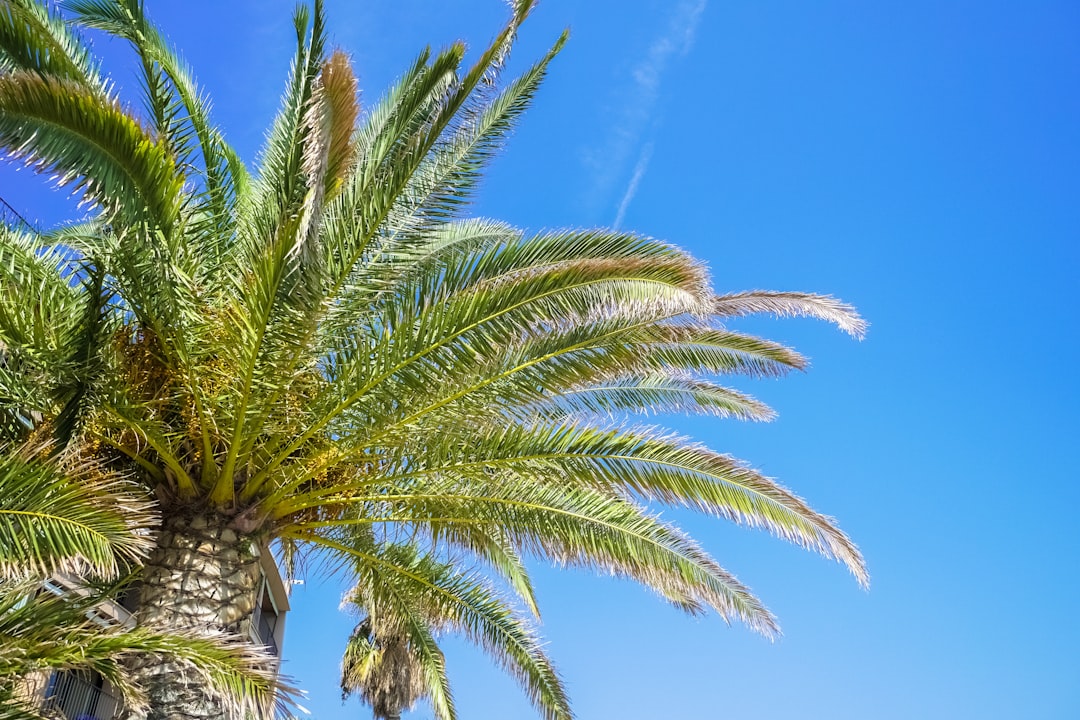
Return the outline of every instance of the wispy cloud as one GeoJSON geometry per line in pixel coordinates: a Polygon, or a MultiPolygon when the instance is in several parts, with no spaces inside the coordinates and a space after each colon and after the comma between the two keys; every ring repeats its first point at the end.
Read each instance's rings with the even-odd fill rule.
{"type": "Polygon", "coordinates": [[[612,189],[625,174],[630,158],[636,154],[637,158],[632,175],[623,193],[618,209],[615,224],[620,223],[647,169],[652,150],[652,142],[647,142],[642,148],[642,139],[656,124],[657,107],[664,75],[674,59],[685,54],[692,48],[698,26],[707,4],[707,0],[681,0],[675,7],[663,32],[653,40],[643,58],[632,70],[630,87],[623,94],[629,100],[617,114],[618,120],[611,129],[608,142],[589,158],[594,177],[594,195],[600,199],[610,197],[612,189]]]}
{"type": "Polygon", "coordinates": [[[654,144],[650,141],[642,148],[632,176],[620,202],[613,225],[616,230],[621,226],[628,208],[636,193],[641,180],[645,174],[652,155],[654,144]]]}
{"type": "Polygon", "coordinates": [[[639,90],[643,91],[643,97],[650,103],[655,103],[662,76],[668,65],[672,56],[676,54],[683,55],[692,48],[700,18],[706,7],[706,0],[685,0],[677,6],[665,33],[654,40],[645,59],[635,68],[633,75],[639,90]]]}

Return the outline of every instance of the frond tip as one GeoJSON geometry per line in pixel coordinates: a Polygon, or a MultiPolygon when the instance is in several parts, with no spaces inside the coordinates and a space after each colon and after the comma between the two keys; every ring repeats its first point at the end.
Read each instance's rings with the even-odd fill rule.
{"type": "Polygon", "coordinates": [[[852,306],[830,296],[809,293],[762,291],[752,291],[720,295],[714,299],[714,313],[720,317],[731,317],[755,314],[769,314],[781,317],[812,317],[834,323],[843,331],[860,340],[864,338],[868,324],[852,306]]]}

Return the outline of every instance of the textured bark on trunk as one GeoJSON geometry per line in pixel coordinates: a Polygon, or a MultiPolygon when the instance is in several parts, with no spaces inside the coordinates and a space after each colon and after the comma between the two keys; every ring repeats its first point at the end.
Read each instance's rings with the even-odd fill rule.
{"type": "MultiPolygon", "coordinates": [[[[223,632],[241,633],[243,621],[251,617],[256,604],[260,578],[258,546],[251,537],[245,537],[227,526],[227,520],[213,515],[200,515],[193,517],[174,517],[165,519],[154,550],[144,565],[138,624],[159,630],[170,631],[185,629],[210,636],[223,632]]],[[[203,720],[229,717],[226,703],[209,690],[197,673],[174,662],[146,659],[136,663],[136,676],[149,693],[150,709],[144,714],[127,713],[127,720],[203,720]]]]}

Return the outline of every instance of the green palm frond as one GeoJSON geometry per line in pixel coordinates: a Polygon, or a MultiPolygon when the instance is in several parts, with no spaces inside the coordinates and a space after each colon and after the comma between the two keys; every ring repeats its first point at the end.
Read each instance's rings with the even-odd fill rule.
{"type": "MultiPolygon", "coordinates": [[[[518,27],[531,10],[531,4],[518,3],[513,17],[474,63],[459,79],[457,71],[465,50],[459,43],[438,55],[429,65],[429,53],[423,53],[388,98],[377,106],[358,135],[358,165],[354,183],[342,196],[341,207],[334,214],[346,223],[341,232],[331,234],[330,257],[337,260],[333,283],[339,288],[379,233],[389,224],[404,197],[427,181],[428,193],[447,183],[430,181],[442,173],[431,171],[441,165],[445,172],[482,156],[485,144],[496,140],[516,114],[520,113],[543,74],[546,60],[525,76],[523,82],[511,88],[473,130],[465,130],[458,141],[464,148],[456,162],[449,163],[437,156],[429,161],[429,154],[448,141],[444,136],[458,134],[457,116],[485,80],[492,83],[492,74],[502,65],[518,27]]],[[[551,55],[562,46],[561,39],[551,55]]]]}
{"type": "Polygon", "coordinates": [[[620,388],[611,385],[612,378],[637,371],[651,375],[654,387],[662,376],[670,391],[681,383],[683,402],[656,408],[665,413],[688,411],[709,414],[709,408],[732,408],[735,402],[743,413],[756,413],[756,417],[768,417],[768,410],[744,397],[703,381],[686,380],[695,363],[711,362],[708,368],[715,373],[768,374],[785,372],[789,358],[767,346],[762,354],[747,353],[740,337],[709,330],[691,336],[698,344],[672,342],[670,333],[639,332],[638,322],[616,317],[579,325],[566,332],[552,332],[533,337],[502,339],[500,352],[485,364],[477,365],[450,355],[450,361],[437,364],[441,357],[410,369],[410,375],[394,377],[369,393],[377,399],[381,390],[393,393],[392,397],[405,399],[420,396],[403,406],[411,412],[403,418],[380,416],[370,431],[354,419],[352,426],[357,438],[339,431],[346,447],[354,442],[376,443],[395,433],[452,421],[461,422],[488,411],[528,420],[536,409],[566,407],[575,397],[591,393],[593,402],[619,403],[620,388]],[[440,380],[444,383],[437,392],[423,392],[424,380],[433,383],[440,380]],[[691,387],[703,404],[688,404],[684,394],[691,387]]]}
{"type": "Polygon", "coordinates": [[[525,566],[523,559],[511,540],[497,528],[491,528],[488,533],[472,535],[469,550],[487,568],[506,582],[535,618],[540,619],[540,613],[532,581],[525,566]]]}
{"type": "Polygon", "coordinates": [[[69,185],[126,222],[149,222],[154,227],[168,232],[177,220],[183,181],[162,145],[152,137],[113,100],[109,100],[73,81],[25,72],[0,77],[0,145],[41,172],[54,172],[60,185],[69,185]]]}
{"type": "Polygon", "coordinates": [[[6,228],[0,228],[0,236],[3,240],[0,250],[0,341],[8,350],[17,348],[31,359],[48,366],[61,365],[66,344],[64,338],[70,331],[82,299],[80,291],[67,279],[79,268],[60,250],[49,246],[37,238],[6,228]]]}
{"type": "Polygon", "coordinates": [[[105,286],[105,271],[99,266],[85,266],[85,276],[82,282],[85,304],[82,310],[83,320],[77,326],[68,344],[69,353],[65,364],[71,368],[71,380],[59,388],[58,397],[62,404],[52,425],[54,440],[62,447],[68,447],[84,427],[97,404],[94,394],[101,391],[101,386],[109,378],[107,358],[103,357],[102,350],[108,346],[117,325],[115,315],[109,306],[110,291],[105,286]]]}
{"type": "Polygon", "coordinates": [[[0,5],[0,66],[6,73],[27,70],[81,84],[104,95],[108,94],[96,63],[87,45],[60,15],[41,4],[30,0],[4,0],[0,5]]]}
{"type": "Polygon", "coordinates": [[[14,687],[6,691],[0,690],[4,694],[0,696],[0,716],[6,720],[52,720],[35,708],[27,706],[20,702],[16,696],[17,691],[14,687]]]}
{"type": "MultiPolygon", "coordinates": [[[[247,252],[257,256],[269,240],[283,243],[291,240],[282,226],[296,209],[306,189],[306,181],[301,171],[305,141],[311,130],[304,120],[321,67],[325,45],[325,19],[321,2],[316,2],[310,12],[307,6],[299,5],[294,16],[297,45],[290,76],[280,109],[271,127],[262,154],[260,167],[261,173],[253,189],[249,206],[241,208],[249,228],[241,227],[241,232],[248,231],[251,235],[247,252]]],[[[250,256],[242,259],[250,261],[250,256]]]]}
{"type": "Polygon", "coordinates": [[[548,53],[525,73],[510,83],[494,98],[468,113],[460,122],[451,137],[441,141],[438,150],[419,167],[402,194],[404,201],[396,209],[389,223],[400,232],[409,227],[420,238],[425,234],[417,231],[428,225],[436,227],[446,220],[453,219],[474,192],[488,163],[502,149],[502,144],[521,116],[531,104],[551,62],[561,50],[568,36],[565,32],[548,53]]]}
{"type": "Polygon", "coordinates": [[[51,249],[37,239],[2,227],[0,250],[0,443],[20,443],[46,417],[52,417],[65,402],[63,389],[78,386],[80,377],[73,363],[78,338],[85,335],[78,321],[87,319],[88,299],[78,286],[67,279],[79,269],[62,251],[51,249]]]}
{"type": "Polygon", "coordinates": [[[153,544],[148,530],[157,523],[151,503],[133,485],[109,476],[93,466],[66,465],[47,457],[42,453],[25,450],[16,454],[9,449],[0,456],[0,577],[15,578],[31,575],[43,577],[55,572],[89,573],[103,577],[115,577],[122,567],[138,562],[153,544]]]}
{"type": "Polygon", "coordinates": [[[687,612],[699,612],[710,607],[726,619],[738,619],[770,637],[778,631],[775,619],[748,590],[683,533],[643,510],[639,505],[600,488],[541,482],[479,465],[441,473],[436,477],[414,473],[407,485],[400,475],[389,474],[388,488],[374,483],[368,495],[310,497],[279,504],[279,512],[290,513],[337,504],[351,512],[344,518],[307,521],[303,527],[281,527],[281,535],[333,546],[333,542],[316,533],[321,529],[351,524],[398,523],[427,528],[437,541],[467,550],[487,544],[487,534],[496,531],[524,550],[565,565],[590,568],[639,581],[687,612]]]}
{"type": "Polygon", "coordinates": [[[158,129],[167,139],[167,144],[177,156],[186,158],[197,153],[201,156],[204,179],[203,212],[209,220],[208,227],[197,228],[196,236],[203,246],[203,252],[222,257],[226,251],[221,244],[230,237],[231,209],[238,193],[242,193],[248,184],[247,169],[212,122],[209,98],[197,85],[188,66],[170,47],[162,35],[146,16],[143,3],[126,0],[68,0],[64,6],[79,24],[107,32],[131,42],[141,59],[150,109],[158,129]]]}
{"type": "Polygon", "coordinates": [[[146,689],[132,679],[129,662],[146,656],[177,663],[176,671],[191,672],[221,697],[221,701],[240,716],[288,701],[292,690],[279,681],[271,660],[237,638],[185,631],[163,633],[140,627],[104,626],[92,619],[121,586],[96,583],[91,576],[109,580],[141,560],[154,543],[148,531],[158,522],[151,504],[132,485],[113,478],[92,465],[78,465],[26,449],[16,454],[10,451],[0,456],[0,703],[0,714],[32,712],[16,689],[30,673],[58,670],[95,671],[120,692],[128,708],[136,711],[147,708],[146,689]],[[40,590],[43,578],[60,572],[85,577],[80,590],[60,597],[40,590]]]}
{"type": "Polygon", "coordinates": [[[583,415],[595,415],[611,417],[625,413],[661,415],[679,413],[702,414],[756,421],[768,421],[775,417],[774,411],[766,405],[741,392],[689,376],[655,374],[651,375],[615,375],[608,383],[583,384],[580,389],[572,389],[556,394],[550,394],[525,407],[528,411],[544,413],[554,418],[583,415]]]}
{"type": "Polygon", "coordinates": [[[437,388],[448,374],[456,375],[469,366],[470,359],[485,359],[505,344],[518,342],[530,328],[557,327],[561,317],[569,325],[592,313],[594,308],[633,308],[635,312],[665,315],[701,310],[709,297],[703,290],[704,272],[692,259],[668,245],[633,236],[598,232],[546,235],[495,249],[488,258],[464,258],[461,272],[476,282],[467,283],[446,267],[438,276],[440,285],[466,285],[441,301],[439,288],[424,280],[428,287],[404,288],[392,296],[393,304],[377,322],[380,335],[368,346],[362,334],[335,332],[333,380],[321,396],[308,400],[315,413],[313,422],[274,457],[268,468],[253,477],[254,487],[285,458],[336,421],[355,422],[354,411],[387,397],[399,397],[403,388],[437,388]],[[499,265],[501,272],[488,279],[481,274],[489,265],[499,265]]]}
{"type": "Polygon", "coordinates": [[[443,427],[438,435],[421,435],[412,442],[422,443],[429,458],[438,459],[428,467],[417,467],[404,459],[417,457],[406,444],[397,459],[388,458],[384,473],[390,487],[414,479],[464,475],[474,482],[498,472],[500,477],[518,477],[554,487],[585,486],[617,496],[629,493],[642,499],[690,508],[754,527],[762,527],[780,537],[844,563],[863,585],[868,581],[864,560],[848,537],[837,529],[833,521],[813,511],[802,499],[741,462],[678,437],[645,429],[604,429],[586,425],[511,425],[503,427],[443,427]]]}

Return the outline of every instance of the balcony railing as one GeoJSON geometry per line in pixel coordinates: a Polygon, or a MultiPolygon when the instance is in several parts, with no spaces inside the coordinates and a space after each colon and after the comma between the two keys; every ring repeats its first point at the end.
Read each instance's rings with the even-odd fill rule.
{"type": "Polygon", "coordinates": [[[21,230],[33,232],[38,232],[37,228],[18,211],[8,203],[0,196],[0,223],[9,227],[16,227],[21,230]]]}
{"type": "Polygon", "coordinates": [[[47,681],[41,707],[43,715],[63,718],[67,720],[114,720],[119,717],[122,705],[119,699],[103,688],[101,680],[92,681],[89,674],[68,671],[53,673],[47,681]]]}

